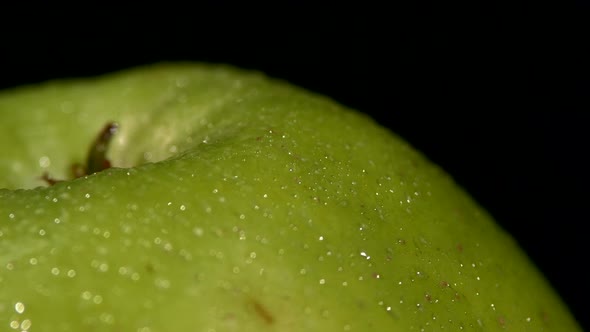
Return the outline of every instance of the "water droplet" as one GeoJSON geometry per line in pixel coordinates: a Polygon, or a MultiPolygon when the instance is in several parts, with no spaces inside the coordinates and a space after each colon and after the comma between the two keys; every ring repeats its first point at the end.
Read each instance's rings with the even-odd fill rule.
{"type": "Polygon", "coordinates": [[[93,297],[92,296],[91,292],[87,291],[85,291],[81,294],[81,298],[85,300],[89,300],[93,297]]]}
{"type": "Polygon", "coordinates": [[[197,236],[201,237],[202,236],[204,232],[202,228],[198,227],[194,227],[193,229],[193,233],[197,236]]]}
{"type": "Polygon", "coordinates": [[[55,267],[51,269],[51,273],[54,275],[56,275],[56,276],[60,274],[60,272],[59,268],[55,267]]]}
{"type": "Polygon", "coordinates": [[[159,278],[155,280],[155,285],[159,288],[166,289],[170,288],[171,283],[170,282],[170,281],[166,279],[161,279],[159,278]]]}
{"type": "Polygon", "coordinates": [[[102,296],[98,295],[95,295],[92,299],[92,300],[95,304],[99,304],[102,303],[103,299],[102,296]]]}
{"type": "Polygon", "coordinates": [[[89,199],[91,196],[89,193],[86,193],[85,196],[85,198],[89,199]]]}
{"type": "Polygon", "coordinates": [[[22,332],[27,331],[31,326],[32,325],[31,321],[32,320],[26,319],[21,322],[20,327],[22,332]]]}
{"type": "Polygon", "coordinates": [[[25,305],[21,302],[17,302],[15,305],[15,310],[18,314],[22,314],[25,310],[25,305]]]}
{"type": "Polygon", "coordinates": [[[180,208],[181,211],[185,211],[186,210],[186,206],[185,205],[181,205],[180,208]]]}
{"type": "Polygon", "coordinates": [[[51,161],[49,157],[47,156],[42,156],[39,160],[39,166],[42,168],[47,168],[51,165],[51,161]]]}
{"type": "Polygon", "coordinates": [[[108,313],[102,313],[100,316],[100,320],[105,323],[108,324],[113,324],[114,320],[114,318],[112,314],[108,313]]]}

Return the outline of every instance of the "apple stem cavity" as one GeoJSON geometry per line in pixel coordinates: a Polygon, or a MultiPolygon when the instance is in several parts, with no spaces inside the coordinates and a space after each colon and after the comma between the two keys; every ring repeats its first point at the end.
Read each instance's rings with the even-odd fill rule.
{"type": "MultiPolygon", "coordinates": [[[[86,166],[81,165],[79,162],[72,165],[71,171],[73,178],[77,178],[96,173],[111,167],[111,162],[106,157],[109,145],[113,137],[119,129],[119,125],[115,122],[110,121],[106,124],[95,139],[89,150],[86,162],[86,166]]],[[[41,177],[41,179],[51,186],[63,181],[50,177],[46,171],[41,177]]]]}

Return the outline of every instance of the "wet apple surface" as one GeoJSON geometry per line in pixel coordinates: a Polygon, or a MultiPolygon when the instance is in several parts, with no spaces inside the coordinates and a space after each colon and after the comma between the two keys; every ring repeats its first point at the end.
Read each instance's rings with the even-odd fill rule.
{"type": "Polygon", "coordinates": [[[0,327],[24,331],[318,331],[413,331],[448,330],[581,331],[568,309],[513,239],[443,171],[404,141],[363,114],[343,107],[334,101],[262,75],[225,66],[190,64],[160,64],[84,80],[53,82],[0,93],[0,139],[3,157],[0,165],[0,221],[0,327]],[[72,162],[87,159],[88,143],[95,139],[100,134],[90,153],[88,175],[48,186],[37,176],[46,171],[58,178],[66,178],[72,162]],[[120,126],[116,133],[104,125],[114,118],[120,126]],[[94,173],[106,165],[108,159],[114,166],[94,173]]]}

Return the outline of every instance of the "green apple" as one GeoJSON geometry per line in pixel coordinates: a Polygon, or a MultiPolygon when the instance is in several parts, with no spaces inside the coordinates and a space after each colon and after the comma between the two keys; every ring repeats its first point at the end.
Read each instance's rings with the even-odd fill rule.
{"type": "Polygon", "coordinates": [[[0,93],[0,191],[0,331],[205,331],[496,331],[581,331],[567,307],[514,240],[444,172],[410,145],[360,112],[345,108],[334,101],[264,75],[227,66],[186,63],[171,63],[135,68],[94,78],[58,81],[8,90],[0,93]],[[73,179],[70,165],[85,162],[93,141],[110,120],[120,125],[109,143],[101,158],[114,167],[73,179]],[[43,173],[62,181],[49,186],[42,178],[43,173]]]}

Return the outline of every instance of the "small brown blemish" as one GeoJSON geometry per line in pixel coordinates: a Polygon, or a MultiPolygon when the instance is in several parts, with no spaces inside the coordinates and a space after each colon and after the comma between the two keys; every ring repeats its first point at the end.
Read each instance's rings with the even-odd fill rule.
{"type": "Polygon", "coordinates": [[[432,302],[432,297],[431,295],[427,293],[426,295],[425,293],[425,300],[428,302],[432,302]]]}
{"type": "Polygon", "coordinates": [[[497,318],[497,321],[499,325],[501,328],[505,328],[506,326],[506,321],[505,317],[501,316],[497,318]]]}
{"type": "Polygon", "coordinates": [[[441,281],[440,284],[441,287],[445,288],[449,287],[449,283],[446,281],[441,281]]]}
{"type": "Polygon", "coordinates": [[[252,302],[253,307],[257,315],[261,318],[262,318],[265,323],[270,325],[274,324],[275,320],[274,316],[268,311],[266,307],[265,307],[259,302],[255,300],[251,300],[252,302]]]}
{"type": "Polygon", "coordinates": [[[462,244],[457,244],[456,248],[458,252],[462,253],[463,252],[463,248],[462,244]]]}

